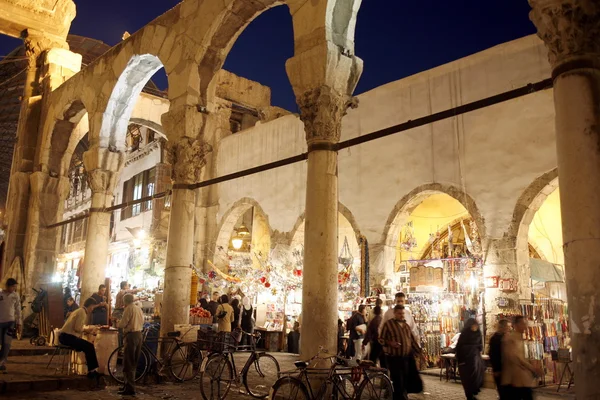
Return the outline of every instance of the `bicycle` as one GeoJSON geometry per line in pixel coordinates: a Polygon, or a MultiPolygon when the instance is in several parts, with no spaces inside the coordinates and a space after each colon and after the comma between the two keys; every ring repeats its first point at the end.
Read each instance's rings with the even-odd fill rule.
{"type": "MultiPolygon", "coordinates": [[[[196,342],[185,342],[180,339],[180,332],[169,332],[166,338],[160,338],[154,343],[163,344],[168,343],[167,349],[164,353],[168,355],[163,359],[158,358],[149,346],[146,340],[149,330],[148,328],[143,331],[143,338],[142,349],[136,370],[135,381],[137,382],[144,378],[151,369],[151,365],[157,365],[159,373],[167,369],[172,377],[178,382],[182,382],[190,380],[196,377],[199,371],[203,356],[196,342]]],[[[123,362],[124,346],[120,346],[111,353],[108,360],[108,369],[109,375],[119,383],[124,383],[123,362]]]]}
{"type": "Polygon", "coordinates": [[[204,359],[200,371],[200,387],[203,400],[222,400],[226,398],[233,382],[237,382],[239,386],[244,385],[247,391],[252,397],[260,399],[266,398],[273,383],[278,379],[280,370],[278,361],[271,355],[256,349],[256,344],[260,337],[260,333],[251,334],[243,331],[240,334],[250,336],[250,345],[238,346],[237,341],[233,334],[226,333],[221,335],[220,340],[212,343],[211,354],[204,359]],[[234,355],[235,351],[242,352],[247,352],[251,353],[240,373],[237,372],[234,355]]]}
{"type": "Polygon", "coordinates": [[[328,352],[321,348],[319,352],[308,361],[299,361],[295,363],[297,370],[282,373],[283,376],[274,383],[269,396],[269,400],[301,400],[324,399],[330,392],[330,398],[336,400],[342,399],[347,400],[359,399],[364,400],[393,400],[393,388],[391,380],[386,374],[387,370],[374,367],[371,361],[362,362],[356,366],[349,366],[349,360],[342,359],[338,355],[323,357],[320,355],[328,352]],[[331,368],[320,368],[308,367],[315,359],[329,359],[332,363],[331,368]],[[320,376],[324,379],[315,393],[311,384],[311,376],[320,376]],[[297,371],[298,376],[291,376],[297,371]]]}

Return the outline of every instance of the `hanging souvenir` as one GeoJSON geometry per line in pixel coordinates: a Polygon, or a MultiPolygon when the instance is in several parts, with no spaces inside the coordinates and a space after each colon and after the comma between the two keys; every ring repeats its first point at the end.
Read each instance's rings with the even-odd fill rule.
{"type": "Polygon", "coordinates": [[[417,242],[414,234],[414,230],[412,220],[405,225],[404,230],[403,238],[400,244],[401,248],[406,251],[411,251],[417,248],[417,242]]]}

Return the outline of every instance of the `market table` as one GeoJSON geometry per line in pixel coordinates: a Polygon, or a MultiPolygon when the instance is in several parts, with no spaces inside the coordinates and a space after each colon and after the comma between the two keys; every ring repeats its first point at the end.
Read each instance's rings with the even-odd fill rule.
{"type": "Polygon", "coordinates": [[[257,347],[263,348],[267,351],[272,352],[277,352],[281,351],[284,347],[285,343],[285,339],[283,331],[278,331],[268,330],[264,328],[255,328],[254,331],[256,332],[260,332],[261,336],[261,340],[257,343],[257,347]],[[263,344],[263,346],[259,345],[263,344]]]}
{"type": "MultiPolygon", "coordinates": [[[[450,373],[452,373],[455,381],[459,380],[458,379],[457,366],[456,358],[455,354],[442,354],[440,357],[442,361],[440,371],[440,381],[442,380],[444,369],[445,371],[446,379],[447,383],[449,381],[450,373]]],[[[489,355],[483,354],[482,358],[487,365],[490,359],[489,355]]]]}

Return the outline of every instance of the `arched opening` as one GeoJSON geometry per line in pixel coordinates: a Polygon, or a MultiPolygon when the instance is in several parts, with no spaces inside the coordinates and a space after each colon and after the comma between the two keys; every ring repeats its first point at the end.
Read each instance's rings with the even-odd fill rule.
{"type": "Polygon", "coordinates": [[[378,289],[391,306],[395,292],[404,292],[407,296],[409,307],[414,317],[421,342],[427,356],[425,368],[438,365],[442,348],[450,345],[453,338],[462,328],[467,318],[477,318],[481,324],[485,317],[482,237],[478,223],[482,223],[474,203],[468,196],[452,189],[443,191],[426,188],[400,204],[390,226],[386,243],[386,274],[378,289]]]}
{"type": "Polygon", "coordinates": [[[517,261],[524,275],[521,279],[528,279],[530,284],[530,297],[521,301],[523,313],[531,322],[541,328],[531,333],[531,339],[527,346],[529,357],[546,366],[546,381],[558,383],[559,377],[552,362],[552,352],[570,346],[569,323],[566,288],[560,203],[560,194],[556,169],[542,176],[532,183],[518,201],[512,226],[519,224],[516,229],[517,261]]]}
{"type": "MultiPolygon", "coordinates": [[[[340,212],[338,212],[338,307],[339,318],[343,321],[349,319],[356,307],[355,302],[361,292],[362,261],[361,247],[359,241],[360,234],[355,222],[347,209],[340,204],[340,212]]],[[[302,216],[296,225],[291,237],[290,245],[291,251],[298,255],[301,262],[304,252],[304,247],[305,225],[304,216],[302,216]]],[[[301,311],[300,305],[297,312],[301,311]]]]}
{"type": "MultiPolygon", "coordinates": [[[[251,22],[237,38],[226,59],[223,69],[239,76],[264,85],[269,92],[262,100],[262,104],[250,104],[250,97],[239,100],[246,106],[252,107],[258,106],[263,108],[271,104],[284,109],[296,112],[297,108],[294,94],[285,69],[285,62],[294,55],[294,41],[292,19],[288,7],[275,7],[262,13],[251,22]]],[[[239,117],[234,110],[232,117],[239,117]]]]}

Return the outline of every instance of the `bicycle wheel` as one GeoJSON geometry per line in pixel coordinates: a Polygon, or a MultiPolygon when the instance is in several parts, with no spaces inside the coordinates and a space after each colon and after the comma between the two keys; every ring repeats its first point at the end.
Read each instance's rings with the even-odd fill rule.
{"type": "Polygon", "coordinates": [[[270,389],[279,377],[280,368],[276,359],[272,356],[268,354],[258,354],[252,364],[251,364],[244,370],[243,375],[244,384],[248,392],[252,397],[259,398],[265,398],[268,396],[270,389]]]}
{"type": "Polygon", "coordinates": [[[391,380],[386,374],[380,372],[368,376],[361,384],[358,389],[356,399],[363,400],[393,400],[393,388],[391,380]]]}
{"type": "MultiPolygon", "coordinates": [[[[123,368],[124,364],[124,346],[121,346],[112,352],[108,360],[108,369],[109,375],[119,383],[124,384],[124,378],[123,368]]],[[[150,359],[145,349],[142,349],[136,370],[135,380],[136,382],[143,378],[147,372],[150,364],[150,359]]]]}
{"type": "Polygon", "coordinates": [[[226,354],[213,354],[204,362],[200,372],[200,387],[202,396],[204,400],[221,400],[225,399],[234,379],[234,373],[232,365],[226,354]]]}
{"type": "Polygon", "coordinates": [[[276,381],[270,391],[269,400],[309,400],[309,394],[305,385],[299,380],[289,376],[285,376],[276,381]]]}
{"type": "Polygon", "coordinates": [[[202,354],[196,342],[188,343],[182,343],[177,344],[170,355],[168,366],[170,372],[174,379],[180,382],[188,381],[194,378],[198,375],[202,361],[202,354]]]}
{"type": "Polygon", "coordinates": [[[356,388],[352,380],[352,374],[340,374],[338,377],[339,381],[335,384],[333,396],[338,399],[354,399],[356,388]]]}

